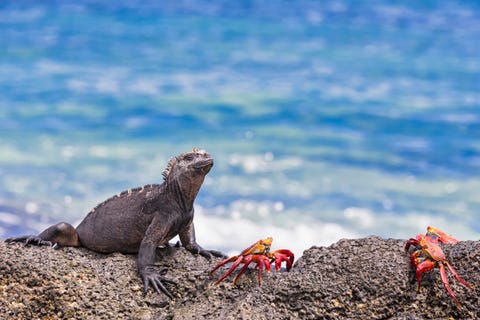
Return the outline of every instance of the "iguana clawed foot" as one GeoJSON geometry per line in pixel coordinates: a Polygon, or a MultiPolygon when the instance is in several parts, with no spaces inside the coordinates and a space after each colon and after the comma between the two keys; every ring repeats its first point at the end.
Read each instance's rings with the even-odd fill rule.
{"type": "Polygon", "coordinates": [[[167,283],[175,285],[177,284],[175,281],[168,279],[163,276],[167,273],[167,269],[165,268],[158,272],[151,266],[147,266],[144,270],[140,272],[143,281],[144,287],[144,293],[146,294],[150,285],[151,285],[156,292],[159,293],[163,292],[166,295],[171,299],[173,299],[172,295],[165,287],[163,283],[167,283]]]}
{"type": "Polygon", "coordinates": [[[203,249],[202,247],[197,244],[194,245],[186,246],[185,245],[185,249],[190,252],[194,254],[198,254],[210,260],[213,257],[227,258],[227,256],[221,252],[220,251],[203,249]]]}
{"type": "Polygon", "coordinates": [[[212,250],[206,250],[202,249],[197,253],[204,257],[210,260],[212,257],[227,258],[227,256],[221,252],[220,251],[212,250]]]}

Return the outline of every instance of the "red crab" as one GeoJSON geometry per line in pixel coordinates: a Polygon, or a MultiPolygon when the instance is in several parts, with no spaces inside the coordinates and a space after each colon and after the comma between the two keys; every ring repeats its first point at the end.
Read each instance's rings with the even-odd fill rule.
{"type": "Polygon", "coordinates": [[[244,250],[237,256],[233,256],[224,260],[215,266],[210,272],[211,276],[220,267],[230,262],[234,262],[230,269],[214,283],[218,284],[233,272],[237,268],[240,263],[244,263],[242,268],[234,279],[234,284],[237,284],[240,277],[246,270],[248,266],[251,262],[254,262],[258,268],[258,281],[261,283],[262,272],[264,267],[269,272],[271,268],[270,264],[275,263],[275,270],[279,270],[283,261],[286,261],[286,270],[289,271],[292,267],[294,260],[294,255],[290,250],[284,249],[274,251],[270,253],[270,249],[273,239],[269,237],[263,240],[259,240],[244,250]]]}
{"type": "Polygon", "coordinates": [[[420,285],[423,273],[427,272],[437,266],[440,268],[440,273],[442,281],[446,290],[460,309],[461,306],[450,287],[446,271],[444,266],[446,265],[450,271],[459,282],[470,289],[472,286],[462,279],[448,262],[443,252],[438,243],[440,242],[446,244],[456,244],[458,240],[440,230],[433,227],[428,227],[425,235],[421,234],[408,240],[405,247],[405,252],[408,252],[410,246],[416,247],[410,257],[411,264],[416,269],[416,276],[418,283],[417,292],[420,288],[420,285]]]}

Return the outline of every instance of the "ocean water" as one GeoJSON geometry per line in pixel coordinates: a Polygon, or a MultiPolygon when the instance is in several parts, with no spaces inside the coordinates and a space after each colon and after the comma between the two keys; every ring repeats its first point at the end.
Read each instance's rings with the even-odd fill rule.
{"type": "Polygon", "coordinates": [[[313,245],[328,245],[340,239],[376,235],[388,238],[406,238],[424,232],[428,225],[436,226],[462,240],[480,238],[480,4],[475,1],[152,1],[7,1],[0,3],[0,238],[37,232],[49,224],[62,220],[77,224],[94,205],[123,190],[162,181],[162,172],[170,157],[199,146],[211,152],[216,162],[197,198],[195,222],[199,244],[234,254],[258,239],[273,236],[273,248],[289,248],[298,255],[313,245]]]}

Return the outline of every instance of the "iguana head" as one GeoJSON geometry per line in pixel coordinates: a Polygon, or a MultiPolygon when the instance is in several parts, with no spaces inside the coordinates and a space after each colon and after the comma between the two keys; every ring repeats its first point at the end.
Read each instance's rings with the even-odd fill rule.
{"type": "Polygon", "coordinates": [[[181,182],[182,186],[187,183],[200,186],[204,178],[213,166],[213,158],[205,150],[194,148],[192,151],[184,153],[171,159],[163,173],[164,180],[167,182],[176,181],[181,182]]]}

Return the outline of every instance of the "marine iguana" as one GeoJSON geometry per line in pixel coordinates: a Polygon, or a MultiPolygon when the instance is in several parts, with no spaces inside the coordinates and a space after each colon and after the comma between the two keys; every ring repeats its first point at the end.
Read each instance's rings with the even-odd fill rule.
{"type": "Polygon", "coordinates": [[[163,184],[146,185],[142,187],[128,190],[108,199],[91,210],[80,224],[76,228],[65,222],[61,222],[46,229],[37,236],[32,235],[6,239],[6,242],[23,242],[38,245],[49,245],[57,248],[61,246],[82,246],[94,251],[105,253],[119,252],[124,253],[138,253],[137,262],[137,270],[143,281],[145,293],[152,286],[157,293],[162,292],[172,299],[172,295],[165,287],[163,283],[176,283],[162,276],[165,272],[157,273],[154,269],[155,256],[157,247],[168,243],[174,236],[179,235],[181,243],[188,251],[201,255],[209,259],[213,256],[224,257],[222,253],[218,251],[203,249],[196,241],[193,221],[194,211],[194,201],[206,175],[213,166],[213,159],[206,151],[194,148],[191,152],[185,153],[171,159],[163,173],[164,180],[163,184]]]}

